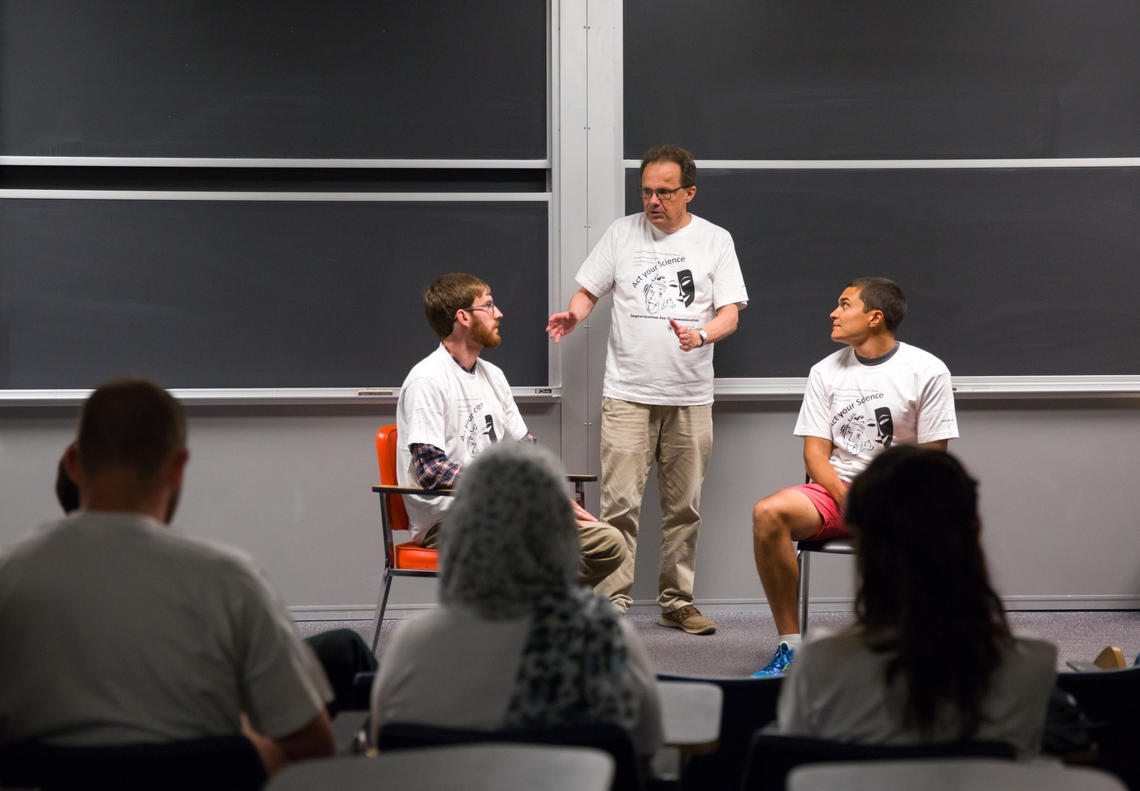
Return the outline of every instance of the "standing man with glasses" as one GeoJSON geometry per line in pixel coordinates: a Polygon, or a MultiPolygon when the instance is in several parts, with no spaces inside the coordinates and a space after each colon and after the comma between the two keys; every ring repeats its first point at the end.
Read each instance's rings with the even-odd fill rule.
{"type": "Polygon", "coordinates": [[[579,270],[576,279],[581,288],[571,298],[568,311],[551,315],[546,332],[556,342],[586,318],[602,295],[614,291],[603,391],[601,438],[601,519],[622,531],[629,551],[624,563],[598,588],[623,612],[630,608],[641,503],[650,468],[656,460],[663,517],[657,603],[661,610],[660,624],[694,634],[712,634],[716,625],[693,606],[695,556],[700,525],[700,494],[712,444],[713,344],[736,331],[739,310],[747,305],[747,294],[731,236],[727,231],[687,211],[696,193],[696,166],[690,153],[676,146],[651,147],[641,162],[641,192],[644,211],[613,222],[579,270]]]}
{"type": "MultiPolygon", "coordinates": [[[[397,405],[397,480],[401,486],[418,486],[426,489],[453,488],[465,466],[497,441],[534,440],[520,414],[502,369],[478,357],[482,350],[500,345],[499,325],[505,314],[493,301],[490,287],[481,279],[467,273],[449,273],[434,279],[424,293],[424,310],[429,323],[442,342],[434,352],[414,366],[401,387],[397,405]]],[[[578,525],[581,554],[578,583],[592,588],[618,568],[626,555],[625,543],[616,529],[600,522],[571,499],[578,525]]],[[[413,541],[427,548],[437,548],[439,524],[453,500],[449,497],[404,496],[413,541]]]]}

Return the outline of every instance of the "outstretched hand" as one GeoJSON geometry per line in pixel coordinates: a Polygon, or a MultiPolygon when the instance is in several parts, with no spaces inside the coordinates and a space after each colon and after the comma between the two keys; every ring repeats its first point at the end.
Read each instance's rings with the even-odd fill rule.
{"type": "Polygon", "coordinates": [[[680,343],[680,349],[686,352],[690,351],[703,345],[703,340],[696,329],[690,329],[681,325],[674,319],[670,318],[669,322],[680,343]]]}
{"type": "Polygon", "coordinates": [[[550,338],[558,343],[561,337],[571,332],[578,325],[578,320],[573,313],[567,311],[565,312],[557,313],[550,316],[546,330],[550,338]]]}

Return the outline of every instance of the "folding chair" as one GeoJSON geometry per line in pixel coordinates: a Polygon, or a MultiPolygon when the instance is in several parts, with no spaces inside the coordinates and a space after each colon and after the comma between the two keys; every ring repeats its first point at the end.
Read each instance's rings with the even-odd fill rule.
{"type": "MultiPolygon", "coordinates": [[[[381,523],[385,555],[385,568],[377,610],[377,615],[371,648],[375,652],[393,577],[438,577],[438,550],[424,548],[411,541],[396,544],[393,535],[395,531],[408,529],[409,522],[402,495],[409,494],[424,496],[453,496],[453,489],[428,490],[418,487],[400,487],[397,481],[396,462],[398,443],[397,426],[393,424],[381,428],[376,435],[376,445],[381,484],[372,487],[372,491],[378,493],[381,507],[381,523]]],[[[575,501],[585,508],[584,483],[598,481],[597,474],[567,474],[566,479],[573,484],[575,501]]]]}
{"type": "MultiPolygon", "coordinates": [[[[808,621],[810,558],[810,553],[815,552],[833,554],[850,555],[854,554],[854,544],[850,538],[835,538],[818,541],[800,541],[796,543],[797,560],[799,575],[798,580],[799,621],[800,635],[806,634],[808,621]]],[[[805,475],[805,483],[811,483],[810,475],[805,475]]]]}
{"type": "Polygon", "coordinates": [[[796,543],[797,559],[799,571],[798,596],[799,604],[799,625],[801,635],[806,634],[808,625],[809,593],[810,554],[816,552],[820,553],[850,555],[854,554],[854,544],[850,538],[834,538],[820,541],[800,541],[796,543]]]}
{"type": "Polygon", "coordinates": [[[438,550],[425,548],[411,541],[395,544],[394,531],[408,530],[409,522],[402,494],[416,494],[427,496],[452,496],[452,489],[427,490],[417,487],[402,487],[397,484],[396,462],[398,443],[397,428],[395,424],[381,427],[375,437],[381,484],[371,489],[379,495],[381,511],[381,525],[385,556],[385,565],[371,649],[375,653],[393,577],[438,577],[438,550]]]}
{"type": "Polygon", "coordinates": [[[926,758],[975,757],[1014,761],[1017,752],[1013,746],[1002,742],[987,740],[911,745],[882,745],[839,742],[809,737],[756,732],[752,737],[741,791],[784,791],[788,774],[796,767],[807,764],[835,762],[907,760],[926,758]]]}

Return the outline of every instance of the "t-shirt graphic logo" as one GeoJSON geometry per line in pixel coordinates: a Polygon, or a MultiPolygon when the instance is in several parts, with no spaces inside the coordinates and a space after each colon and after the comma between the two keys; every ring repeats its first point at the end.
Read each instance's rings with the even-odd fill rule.
{"type": "Polygon", "coordinates": [[[687,307],[691,306],[695,297],[695,285],[691,270],[684,269],[677,272],[677,278],[680,301],[687,307]]]}
{"type": "Polygon", "coordinates": [[[647,312],[651,314],[655,314],[674,306],[675,302],[670,293],[671,287],[675,288],[677,284],[670,284],[664,274],[658,273],[646,282],[642,289],[647,312]]]}
{"type": "Polygon", "coordinates": [[[889,407],[880,407],[875,409],[875,418],[879,434],[879,441],[882,445],[884,449],[891,447],[893,440],[893,418],[889,407]]]}
{"type": "Polygon", "coordinates": [[[482,434],[488,437],[491,443],[497,443],[497,437],[494,425],[493,415],[487,414],[485,418],[486,427],[482,434]]]}
{"type": "Polygon", "coordinates": [[[867,420],[863,414],[853,413],[847,417],[846,421],[839,427],[838,432],[843,441],[847,452],[855,455],[872,450],[876,445],[868,436],[871,429],[877,429],[876,424],[867,420]]]}

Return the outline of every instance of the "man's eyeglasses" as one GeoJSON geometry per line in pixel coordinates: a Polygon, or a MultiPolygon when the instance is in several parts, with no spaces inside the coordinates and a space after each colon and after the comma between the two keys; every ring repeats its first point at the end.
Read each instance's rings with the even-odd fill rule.
{"type": "Polygon", "coordinates": [[[683,186],[672,189],[666,189],[662,188],[654,190],[645,188],[641,189],[641,195],[644,201],[649,201],[655,196],[662,202],[669,201],[677,192],[687,188],[683,186]]]}
{"type": "Polygon", "coordinates": [[[489,301],[480,305],[475,305],[465,309],[469,311],[480,310],[487,310],[493,313],[496,307],[495,303],[493,301],[489,301]]]}

